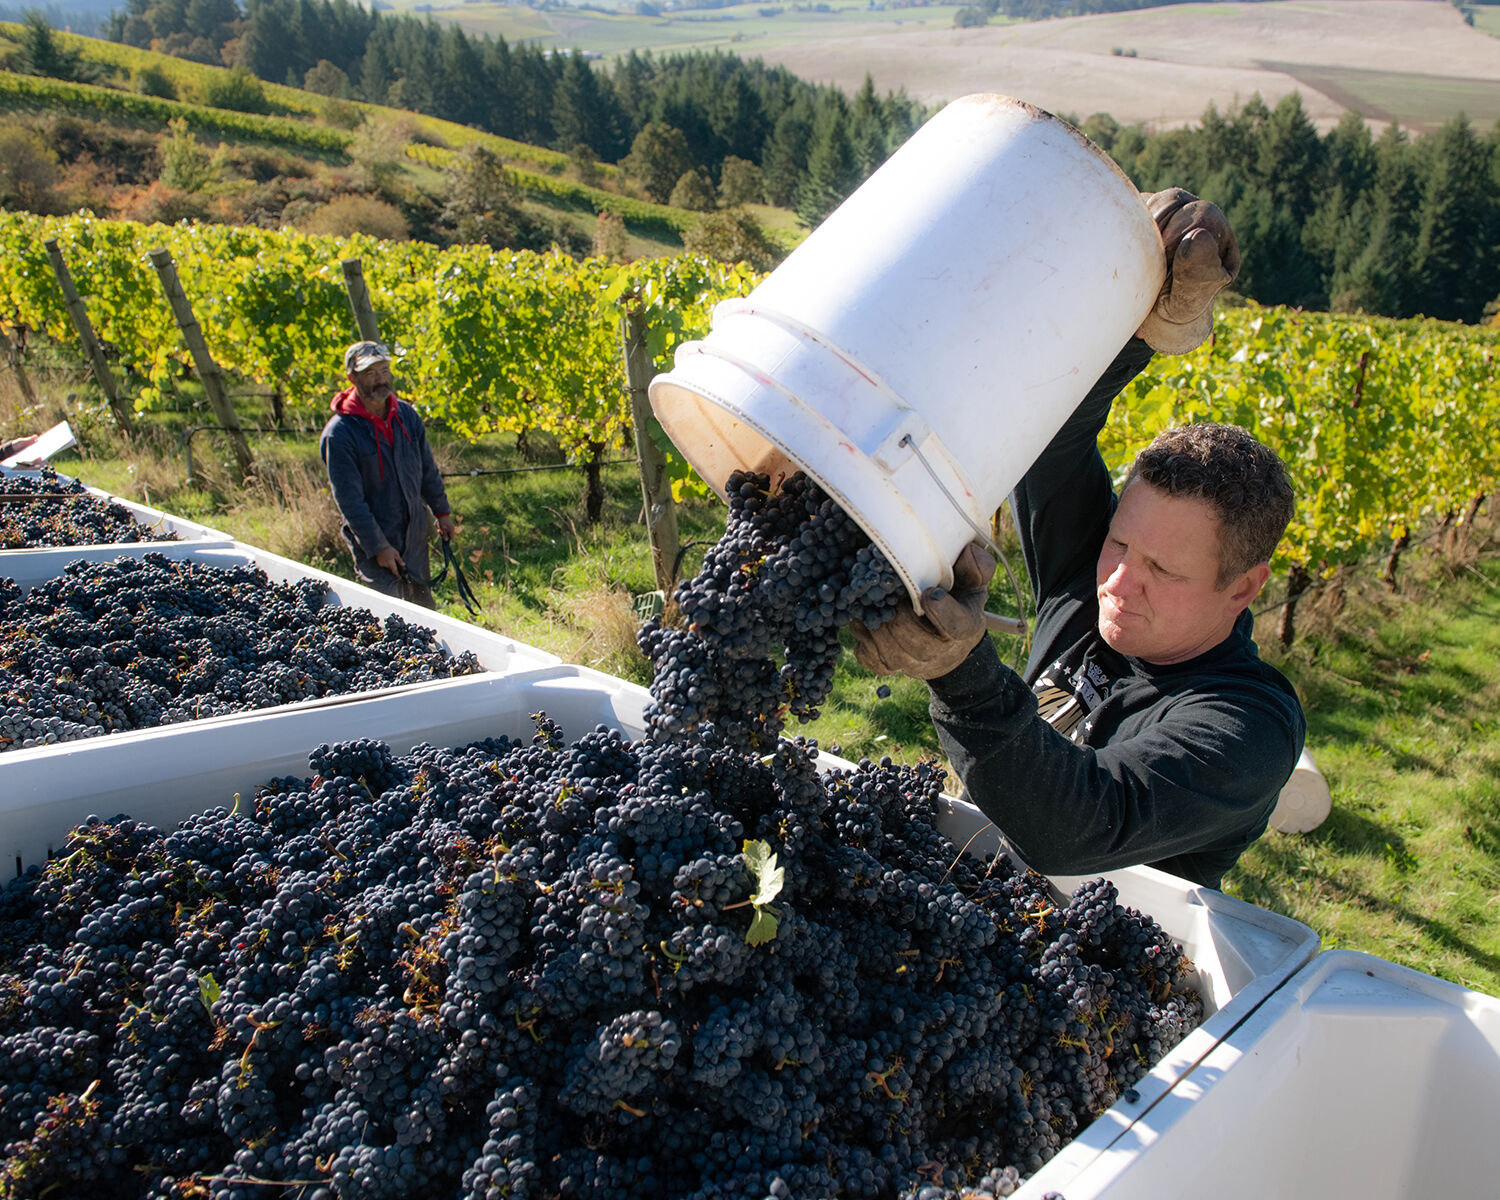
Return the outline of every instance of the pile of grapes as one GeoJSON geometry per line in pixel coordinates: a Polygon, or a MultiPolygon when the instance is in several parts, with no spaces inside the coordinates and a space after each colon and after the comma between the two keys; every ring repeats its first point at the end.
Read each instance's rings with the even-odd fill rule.
{"type": "Polygon", "coordinates": [[[1201,1019],[1181,951],[1102,879],[1059,901],[1041,876],[966,857],[934,827],[942,772],[867,762],[820,777],[813,743],[787,740],[764,759],[712,743],[631,742],[602,726],[571,744],[541,716],[531,744],[496,739],[453,750],[420,747],[402,758],[370,740],[318,748],[307,779],[279,778],[239,806],[195,815],[169,834],[122,819],[79,826],[57,859],[11,885],[0,904],[0,1195],[38,1196],[51,1186],[120,1198],[574,1197],[592,1200],[1006,1196],[1201,1019]]]}
{"type": "Polygon", "coordinates": [[[678,597],[716,675],[693,695],[692,640],[656,625],[642,639],[662,650],[647,734],[637,741],[602,725],[571,743],[543,713],[529,741],[497,737],[455,749],[420,745],[404,756],[370,739],[316,748],[306,777],[281,778],[165,832],[118,817],[78,826],[58,857],[0,890],[0,1197],[68,1195],[216,1200],[638,1200],[980,1200],[1009,1195],[1202,1019],[1182,949],[1102,878],[1060,898],[1040,875],[966,855],[938,830],[942,771],[866,761],[820,773],[816,742],[773,737],[781,717],[821,702],[826,638],[853,616],[881,620],[889,568],[801,481],[769,495],[764,478],[731,481],[737,512],[725,541],[678,597]]]}
{"type": "Polygon", "coordinates": [[[472,653],[451,656],[428,627],[411,624],[394,615],[382,621],[365,608],[324,604],[326,585],[317,579],[273,584],[257,566],[224,567],[169,559],[155,552],[110,563],[73,562],[60,575],[21,595],[13,581],[0,577],[0,752],[254,709],[330,695],[360,692],[481,671],[472,653]]]}
{"type": "Polygon", "coordinates": [[[899,576],[856,523],[813,481],[799,471],[773,492],[767,474],[734,472],[724,489],[729,505],[726,532],[705,557],[698,574],[680,585],[674,595],[684,623],[675,627],[655,618],[640,629],[639,645],[654,667],[652,729],[659,737],[682,738],[711,723],[727,743],[747,749],[770,747],[791,714],[804,723],[815,719],[830,689],[840,649],[839,630],[856,619],[873,631],[893,616],[906,593],[899,576]]]}
{"type": "Polygon", "coordinates": [[[140,525],[131,511],[118,502],[93,496],[78,480],[59,476],[52,468],[43,466],[38,476],[18,474],[0,477],[0,491],[6,498],[0,500],[0,549],[171,541],[179,540],[173,531],[140,525]],[[45,499],[27,499],[33,495],[49,497],[45,499]]]}

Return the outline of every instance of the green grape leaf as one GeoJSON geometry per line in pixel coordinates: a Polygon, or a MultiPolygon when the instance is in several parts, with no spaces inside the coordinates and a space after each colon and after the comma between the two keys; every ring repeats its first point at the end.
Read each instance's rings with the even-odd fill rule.
{"type": "Polygon", "coordinates": [[[200,998],[206,1010],[211,1013],[212,1006],[217,1000],[221,993],[221,988],[212,974],[206,972],[198,977],[200,998]]]}
{"type": "Polygon", "coordinates": [[[785,871],[777,863],[777,857],[766,840],[748,839],[743,844],[742,851],[745,863],[756,883],[749,902],[754,906],[754,915],[745,939],[748,945],[760,945],[775,938],[778,925],[778,914],[769,904],[781,893],[785,880],[785,871]]]}

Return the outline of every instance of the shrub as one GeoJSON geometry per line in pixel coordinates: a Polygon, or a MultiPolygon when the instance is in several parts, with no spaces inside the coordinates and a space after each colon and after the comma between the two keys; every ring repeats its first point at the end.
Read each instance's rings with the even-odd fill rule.
{"type": "Polygon", "coordinates": [[[628,250],[627,238],[624,220],[619,214],[605,210],[598,213],[593,249],[593,255],[615,262],[626,261],[628,250]]]}
{"type": "Polygon", "coordinates": [[[0,206],[23,209],[43,214],[58,211],[55,189],[62,177],[59,157],[35,130],[19,125],[0,125],[0,206]]]}
{"type": "Polygon", "coordinates": [[[726,263],[747,262],[759,272],[771,271],[785,253],[769,239],[760,225],[743,208],[704,214],[694,226],[682,235],[685,250],[726,263]]]}
{"type": "Polygon", "coordinates": [[[763,178],[759,166],[750,161],[731,155],[725,158],[720,172],[719,201],[726,209],[749,203],[760,203],[763,197],[763,178]]]}
{"type": "Polygon", "coordinates": [[[683,172],[676,182],[671,192],[668,202],[670,206],[698,212],[707,212],[717,208],[717,199],[713,186],[701,169],[694,168],[683,172]]]}
{"type": "Polygon", "coordinates": [[[158,179],[165,188],[190,193],[199,191],[212,181],[216,173],[214,166],[195,135],[188,129],[185,119],[179,117],[169,121],[169,132],[161,140],[162,169],[158,179]]]}
{"type": "Polygon", "coordinates": [[[261,82],[244,65],[238,65],[223,74],[218,73],[202,87],[201,102],[210,107],[255,114],[267,114],[271,112],[271,106],[261,82]]]}
{"type": "Polygon", "coordinates": [[[345,237],[355,233],[364,233],[383,240],[402,241],[409,239],[409,228],[406,220],[394,205],[374,197],[344,193],[310,212],[296,223],[299,229],[309,234],[345,237]]]}
{"type": "Polygon", "coordinates": [[[133,77],[134,90],[144,95],[173,100],[178,99],[178,90],[174,82],[159,65],[151,64],[137,71],[133,77]]]}

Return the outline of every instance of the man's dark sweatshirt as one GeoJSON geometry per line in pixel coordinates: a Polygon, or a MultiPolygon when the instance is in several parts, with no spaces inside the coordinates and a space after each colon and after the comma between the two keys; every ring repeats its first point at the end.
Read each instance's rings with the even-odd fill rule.
{"type": "Polygon", "coordinates": [[[1151,358],[1149,346],[1133,338],[1016,488],[1011,502],[1037,603],[1034,641],[1024,680],[1000,661],[992,640],[986,636],[957,670],[931,682],[930,715],[969,799],[992,820],[1031,867],[1048,874],[1086,875],[1144,863],[1212,888],[1264,829],[1302,750],[1306,722],[1292,686],[1281,674],[1258,658],[1249,612],[1241,615],[1228,639],[1188,661],[1161,667],[1118,654],[1098,634],[1095,564],[1117,503],[1097,442],[1114,398],[1151,358]]]}

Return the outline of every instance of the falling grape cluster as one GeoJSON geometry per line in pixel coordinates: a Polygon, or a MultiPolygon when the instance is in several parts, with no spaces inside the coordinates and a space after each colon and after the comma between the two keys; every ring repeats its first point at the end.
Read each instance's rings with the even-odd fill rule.
{"type": "Polygon", "coordinates": [[[942,772],[867,761],[819,775],[815,742],[786,739],[764,759],[707,739],[634,742],[601,725],[572,744],[540,713],[534,738],[397,754],[373,740],[318,747],[306,778],[277,778],[240,804],[196,814],[170,833],[119,818],[80,825],[57,858],[7,887],[0,912],[0,1193],[224,1200],[532,1197],[687,1200],[847,1197],[971,1198],[1008,1195],[1201,1019],[1181,949],[1100,879],[1060,899],[1041,876],[966,856],[937,830],[942,772]]]}
{"type": "Polygon", "coordinates": [[[470,651],[453,657],[430,629],[392,615],[382,620],[364,608],[325,603],[327,585],[315,579],[273,584],[258,566],[221,566],[171,559],[154,552],[109,563],[73,562],[56,577],[22,594],[10,579],[0,578],[0,752],[256,709],[330,695],[352,693],[477,672],[481,667],[470,651]]]}
{"type": "Polygon", "coordinates": [[[140,524],[134,514],[118,501],[94,496],[76,479],[58,475],[52,467],[43,466],[35,476],[28,474],[0,475],[0,493],[17,497],[44,495],[47,499],[0,500],[0,549],[176,541],[178,536],[170,530],[140,524]]]}
{"type": "Polygon", "coordinates": [[[698,573],[673,593],[684,622],[676,626],[654,619],[640,629],[639,646],[653,665],[651,727],[665,737],[683,737],[711,724],[729,744],[761,749],[774,743],[789,714],[804,722],[814,719],[831,688],[840,648],[839,630],[856,619],[873,631],[893,616],[906,591],[898,575],[856,522],[810,478],[798,471],[773,491],[768,475],[741,471],[731,474],[725,489],[729,509],[725,533],[706,555],[698,573]]]}

